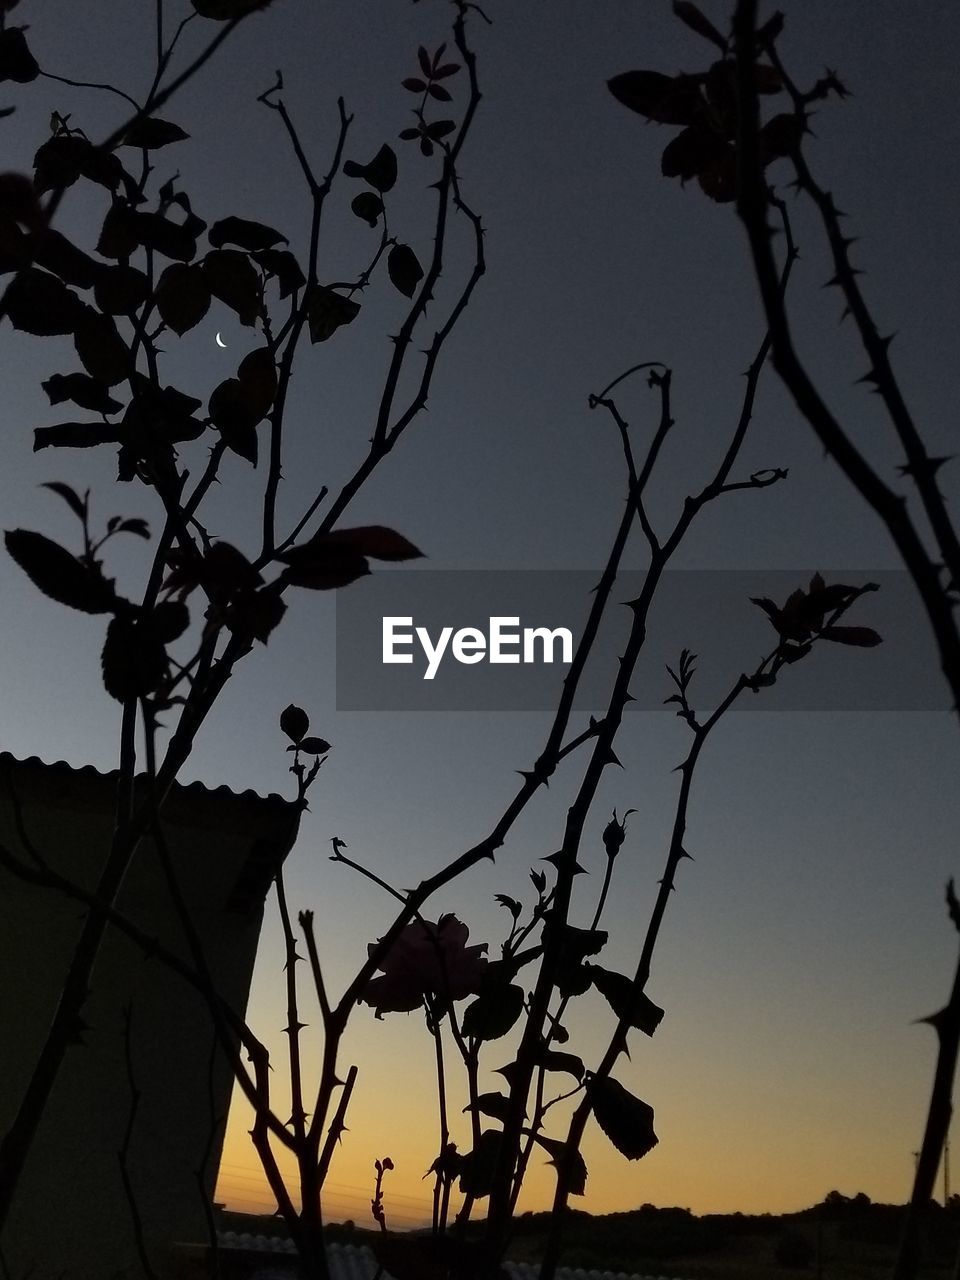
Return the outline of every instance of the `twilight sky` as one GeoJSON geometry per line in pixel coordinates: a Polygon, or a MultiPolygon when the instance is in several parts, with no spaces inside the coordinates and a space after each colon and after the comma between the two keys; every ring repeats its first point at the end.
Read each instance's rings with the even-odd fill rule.
{"type": "MultiPolygon", "coordinates": [[[[957,946],[943,906],[943,882],[956,870],[958,728],[945,711],[897,710],[933,658],[918,605],[906,591],[896,612],[900,650],[819,652],[808,663],[836,688],[881,669],[868,710],[734,712],[717,728],[697,774],[684,862],[648,990],[667,1015],[652,1041],[638,1036],[617,1078],[655,1107],[660,1146],[637,1165],[624,1162],[594,1125],[587,1130],[587,1209],[600,1213],[652,1202],[706,1211],[791,1211],[838,1190],[890,1201],[906,1197],[933,1067],[934,1033],[911,1023],[946,1000],[957,946]]],[[[635,66],[671,72],[705,65],[710,49],[672,18],[667,0],[487,4],[493,26],[472,22],[484,100],[461,166],[463,191],[487,227],[488,272],[439,364],[429,406],[344,519],[396,527],[425,551],[429,570],[597,570],[623,507],[622,461],[615,433],[586,400],[634,362],[659,359],[673,367],[676,431],[659,470],[650,511],[662,528],[719,460],[762,329],[743,234],[732,210],[659,175],[659,154],[671,134],[623,110],[604,81],[635,66]]],[[[290,794],[277,713],[295,700],[333,746],[287,871],[290,900],[316,910],[330,989],[340,990],[394,914],[384,893],[328,859],[330,836],[399,888],[414,884],[487,834],[541,748],[549,720],[540,712],[337,712],[333,597],[299,592],[277,634],[242,665],[202,736],[185,777],[290,794]]],[[[836,66],[853,95],[818,114],[812,158],[861,239],[855,257],[883,329],[896,329],[895,365],[933,454],[952,453],[958,403],[955,71],[960,55],[960,17],[952,4],[927,3],[921,17],[892,0],[791,4],[781,50],[802,82],[836,66]]],[[[416,73],[416,46],[443,42],[450,8],[439,0],[281,0],[239,28],[212,63],[162,111],[192,138],[157,153],[158,177],[179,173],[197,211],[210,221],[233,213],[278,227],[302,255],[308,231],[305,193],[277,119],[255,101],[282,67],[286,101],[319,170],[327,168],[340,93],[355,117],[345,155],[366,162],[385,140],[396,146],[402,170],[390,226],[425,254],[429,191],[437,171],[397,137],[413,102],[399,81],[416,73]]],[[[765,376],[738,476],[770,466],[790,467],[788,482],[761,493],[730,495],[703,513],[674,563],[686,571],[787,570],[855,581],[898,567],[894,551],[770,376],[765,376]]],[[[6,559],[1,565],[4,750],[113,768],[120,712],[99,686],[100,623],[46,601],[6,559]]],[[[424,1216],[436,1139],[432,1045],[416,1015],[374,1016],[358,1008],[344,1057],[361,1068],[344,1144],[332,1171],[329,1216],[364,1219],[375,1157],[392,1156],[387,1222],[401,1228],[424,1216]]],[[[284,510],[291,525],[322,483],[335,491],[362,455],[402,302],[385,282],[373,285],[352,328],[303,353],[292,389],[284,510]]],[[[588,827],[574,923],[589,924],[603,867],[600,833],[613,808],[635,807],[607,915],[607,967],[632,972],[666,850],[686,730],[669,712],[631,712],[617,744],[624,771],[606,779],[588,827]]],[[[73,537],[66,509],[35,486],[51,478],[91,487],[97,512],[157,516],[141,486],[116,486],[111,452],[31,454],[31,429],[61,420],[40,389],[41,378],[76,367],[69,339],[33,339],[4,329],[3,523],[73,537]]],[[[153,24],[121,0],[88,0],[81,21],[67,0],[25,1],[14,11],[45,70],[143,92],[152,72],[153,24]]],[[[854,382],[866,365],[843,326],[816,230],[798,205],[795,226],[802,253],[791,292],[798,336],[840,416],[889,477],[898,461],[872,397],[854,382]]],[[[495,954],[508,918],[493,893],[529,897],[528,869],[556,848],[581,765],[575,755],[517,825],[499,856],[439,896],[427,917],[453,910],[495,954]]],[[[55,108],[99,139],[126,115],[120,100],[42,80],[2,95],[20,107],[3,127],[6,168],[27,168],[55,108]]],[[[706,635],[729,620],[739,646],[712,661],[732,680],[771,646],[772,634],[738,579],[723,605],[656,618],[668,658],[687,645],[712,669],[706,635]]],[[[216,302],[203,323],[169,349],[168,380],[205,397],[257,338],[216,302]]],[[[323,246],[327,279],[352,279],[376,237],[348,211],[358,184],[338,180],[323,246]]],[[[260,531],[248,518],[260,475],[231,457],[207,527],[251,551],[260,531]]],[[[249,1014],[279,1055],[283,1014],[279,934],[270,904],[249,1014]]],[[[238,1207],[270,1206],[237,1114],[227,1142],[220,1196],[238,1207]]],[[[75,187],[57,215],[60,228],[92,249],[104,195],[75,187]]],[[[608,1033],[607,1005],[594,993],[568,1022],[573,1051],[598,1058],[608,1033]]],[[[637,379],[620,400],[638,440],[650,438],[657,404],[637,379]]],[[[536,1160],[522,1207],[546,1207],[554,1173],[536,1160]]],[[[659,659],[643,669],[647,706],[670,693],[659,659]]],[[[108,566],[133,588],[139,562],[122,554],[108,566]]],[[[490,1068],[510,1061],[513,1038],[488,1046],[490,1068]]],[[[866,599],[858,617],[883,629],[881,600],[866,599]]],[[[188,28],[187,51],[215,30],[200,18],[188,28]]],[[[728,5],[705,0],[702,8],[724,28],[728,5]]],[[[638,535],[628,567],[646,563],[638,535]]],[[[461,104],[463,74],[448,83],[461,104]]],[[[451,287],[464,260],[452,253],[451,287]]]]}

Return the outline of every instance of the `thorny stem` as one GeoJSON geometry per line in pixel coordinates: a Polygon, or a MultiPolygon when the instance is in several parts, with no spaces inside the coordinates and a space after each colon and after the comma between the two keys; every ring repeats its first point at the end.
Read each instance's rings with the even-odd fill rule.
{"type": "Polygon", "coordinates": [[[317,1181],[322,1188],[336,1146],[345,1128],[344,1119],[358,1075],[358,1068],[352,1064],[348,1071],[336,1113],[328,1131],[327,1138],[321,1153],[318,1165],[317,1181]]]}
{"type": "MultiPolygon", "coordinates": [[[[827,284],[840,288],[848,311],[853,318],[864,349],[871,363],[868,372],[860,381],[872,383],[882,400],[906,454],[908,471],[915,483],[941,555],[954,581],[960,583],[960,544],[935,479],[936,467],[932,465],[902,393],[890,360],[889,349],[894,334],[882,337],[857,281],[858,271],[851,265],[849,249],[854,240],[844,234],[840,224],[841,216],[833,196],[814,178],[799,141],[791,152],[798,188],[812,200],[820,216],[830,248],[835,275],[827,284]]],[[[787,74],[774,44],[766,41],[765,49],[773,64],[780,72],[793,100],[795,114],[801,128],[806,118],[806,101],[787,74]]]]}
{"type": "MultiPolygon", "coordinates": [[[[685,717],[693,732],[693,743],[679,769],[681,780],[665,868],[651,914],[633,981],[633,992],[643,994],[650,975],[654,953],[680,861],[691,856],[684,847],[688,808],[696,766],[709,734],[746,690],[756,691],[773,680],[788,661],[780,644],[762,660],[751,675],[741,674],[708,718],[701,723],[685,717]]],[[[566,1154],[559,1165],[557,1186],[540,1276],[540,1280],[552,1280],[558,1263],[563,1219],[569,1194],[573,1155],[578,1151],[592,1106],[589,1086],[571,1120],[565,1145],[566,1154]]],[[[606,1079],[622,1053],[626,1051],[630,1020],[626,1017],[619,1019],[601,1061],[591,1076],[596,1080],[606,1079]]],[[[853,593],[845,603],[833,610],[824,627],[832,626],[864,592],[873,589],[869,586],[853,593]]]]}
{"type": "MultiPolygon", "coordinates": [[[[959,957],[948,1004],[937,1013],[923,1020],[933,1025],[938,1037],[938,1055],[923,1139],[917,1162],[915,1177],[892,1280],[913,1280],[917,1273],[920,1259],[920,1232],[934,1193],[934,1186],[951,1120],[953,1085],[960,1046],[960,959],[959,957]]],[[[960,908],[951,878],[946,893],[950,916],[956,928],[960,931],[960,908]]]]}
{"type": "Polygon", "coordinates": [[[219,1045],[219,1033],[216,1029],[212,1038],[207,1070],[207,1097],[210,1115],[210,1127],[205,1147],[195,1174],[197,1185],[206,1223],[209,1254],[209,1266],[212,1280],[220,1280],[221,1271],[216,1222],[212,1199],[207,1190],[207,1171],[220,1133],[226,1120],[226,1116],[217,1112],[215,1092],[215,1074],[219,1045]]]}
{"type": "MultiPolygon", "coordinates": [[[[436,1007],[436,1003],[427,998],[425,1002],[426,1021],[434,1042],[437,1079],[439,1130],[439,1151],[442,1157],[446,1150],[449,1140],[445,1073],[442,1041],[441,1020],[436,1007]]],[[[433,1232],[435,1236],[444,1234],[446,1225],[446,1205],[449,1195],[449,1179],[442,1166],[436,1173],[433,1195],[433,1232]],[[442,1196],[444,1203],[440,1205],[442,1196]]]]}
{"type": "Polygon", "coordinates": [[[292,327],[285,340],[278,371],[277,391],[270,414],[270,455],[263,507],[262,548],[258,566],[269,562],[276,550],[276,504],[282,469],[283,420],[295,353],[308,316],[313,290],[316,286],[320,235],[324,206],[342,162],[343,151],[352,117],[347,115],[343,98],[338,98],[338,132],[331,164],[323,181],[318,183],[306,158],[296,130],[282,102],[277,103],[267,102],[265,94],[261,100],[280,114],[302,167],[311,193],[312,204],[307,281],[294,316],[292,327]]]}
{"type": "Polygon", "coordinates": [[[142,1218],[129,1170],[129,1157],[141,1096],[141,1092],[137,1084],[133,1061],[132,1044],[132,1010],[129,1002],[122,1011],[123,1029],[124,1060],[130,1099],[126,1129],[118,1155],[121,1180],[129,1208],[137,1254],[143,1271],[148,1280],[157,1280],[157,1274],[152,1265],[146,1246],[142,1218]]]}
{"type": "MultiPolygon", "coordinates": [[[[618,722],[628,693],[627,686],[645,637],[646,618],[660,575],[702,506],[739,485],[728,484],[729,475],[743,443],[752,416],[759,379],[771,345],[770,331],[766,332],[747,372],[747,383],[738,419],[724,454],[712,480],[694,497],[688,497],[669,537],[662,543],[651,541],[651,564],[640,596],[635,603],[634,622],[604,725],[618,722]]],[[[559,1258],[561,1232],[573,1168],[573,1162],[592,1104],[588,1090],[570,1123],[565,1156],[560,1160],[551,1226],[541,1270],[541,1280],[553,1280],[559,1258]]],[[[664,876],[641,957],[637,981],[645,980],[676,865],[684,854],[681,841],[692,765],[683,774],[677,821],[669,853],[673,860],[664,876]]],[[[564,873],[558,873],[558,886],[565,880],[565,905],[559,921],[564,921],[583,822],[600,777],[596,768],[593,777],[585,777],[578,800],[581,809],[572,806],[564,839],[564,854],[570,858],[564,873]]],[[[608,1073],[625,1045],[625,1027],[620,1026],[596,1074],[608,1073]]],[[[650,378],[661,386],[662,406],[661,427],[672,425],[669,408],[669,370],[666,375],[652,374],[650,378]]],[[[791,252],[775,284],[776,295],[783,299],[795,257],[791,252]]],[[[785,472],[773,471],[767,479],[759,473],[741,487],[761,488],[784,477],[785,472]]],[[[561,930],[555,929],[540,975],[542,979],[560,944],[561,930]]],[[[710,730],[726,705],[696,731],[694,762],[703,742],[701,735],[710,730]]],[[[549,1000],[548,983],[544,979],[540,1005],[540,1026],[549,1000]]],[[[638,483],[649,477],[652,467],[649,455],[638,476],[638,483]]],[[[660,432],[651,449],[659,448],[663,438],[660,432]]],[[[606,744],[606,752],[612,753],[612,734],[606,744]]],[[[599,739],[594,757],[604,743],[599,739]]],[[[511,1108],[511,1120],[517,1109],[511,1108]]]]}
{"type": "Polygon", "coordinates": [[[275,885],[284,941],[285,955],[284,971],[287,1001],[287,1023],[284,1030],[288,1038],[288,1053],[291,1088],[291,1125],[298,1150],[302,1147],[305,1136],[300,1045],[300,1032],[302,1025],[299,1020],[296,966],[301,958],[297,952],[286,897],[283,872],[280,868],[275,878],[275,885]]]}
{"type": "Polygon", "coordinates": [[[734,21],[739,106],[738,119],[738,212],[745,227],[755,271],[769,325],[773,365],[799,409],[852,484],[882,520],[894,542],[920,594],[938,649],[942,669],[953,696],[955,710],[960,709],[960,638],[951,605],[934,564],[906,508],[905,500],[886,486],[829,409],[796,353],[777,274],[766,210],[770,201],[759,157],[759,111],[755,66],[756,28],[756,0],[738,0],[734,21]]]}

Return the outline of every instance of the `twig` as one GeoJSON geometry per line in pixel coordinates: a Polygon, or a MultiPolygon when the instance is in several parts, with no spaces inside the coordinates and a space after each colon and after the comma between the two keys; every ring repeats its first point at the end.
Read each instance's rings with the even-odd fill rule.
{"type": "MultiPolygon", "coordinates": [[[[946,1006],[930,1017],[920,1020],[933,1025],[938,1037],[938,1054],[922,1143],[917,1162],[913,1188],[905,1219],[899,1250],[893,1273],[893,1280],[913,1280],[919,1268],[920,1236],[922,1224],[928,1213],[952,1115],[952,1095],[960,1042],[960,958],[958,958],[952,989],[946,1006]]],[[[947,885],[947,901],[953,925],[960,931],[960,910],[952,878],[947,885]]]]}
{"type": "Polygon", "coordinates": [[[143,1272],[149,1280],[157,1280],[157,1274],[153,1267],[147,1250],[142,1219],[129,1171],[129,1155],[141,1097],[134,1070],[131,1039],[132,1008],[128,1002],[122,1012],[125,1068],[130,1095],[130,1106],[124,1135],[118,1155],[121,1179],[129,1209],[137,1252],[143,1272]]]}

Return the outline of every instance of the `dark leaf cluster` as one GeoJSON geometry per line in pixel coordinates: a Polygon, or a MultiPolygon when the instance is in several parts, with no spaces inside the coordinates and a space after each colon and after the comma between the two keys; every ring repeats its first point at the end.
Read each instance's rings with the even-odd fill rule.
{"type": "MultiPolygon", "coordinates": [[[[687,181],[695,177],[704,193],[719,203],[733,202],[736,192],[738,109],[735,64],[726,39],[690,0],[676,0],[673,11],[687,26],[718,49],[721,56],[702,73],[683,73],[671,76],[652,70],[632,70],[613,77],[607,85],[618,102],[654,123],[681,126],[681,130],[662,152],[661,168],[664,175],[687,181]]],[[[805,126],[803,115],[792,112],[775,115],[760,130],[760,152],[764,166],[791,153],[798,144],[805,126]]],[[[757,88],[762,95],[777,95],[784,87],[778,70],[767,61],[756,63],[757,88]]],[[[759,33],[760,48],[772,43],[782,26],[782,15],[776,13],[759,33]]]]}

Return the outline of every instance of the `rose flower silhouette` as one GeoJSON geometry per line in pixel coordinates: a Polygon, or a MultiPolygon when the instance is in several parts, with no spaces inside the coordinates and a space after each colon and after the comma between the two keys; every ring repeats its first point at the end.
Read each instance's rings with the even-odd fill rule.
{"type": "MultiPolygon", "coordinates": [[[[488,962],[482,953],[487,950],[487,943],[467,947],[468,927],[451,914],[445,914],[435,924],[425,920],[415,920],[404,928],[379,964],[383,975],[370,979],[360,1000],[374,1007],[376,1017],[380,1019],[385,1012],[408,1012],[420,1007],[426,997],[437,999],[444,1005],[477,993],[488,962]]],[[[367,951],[372,954],[375,944],[370,944],[367,951]]]]}

